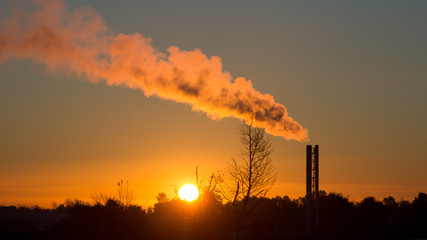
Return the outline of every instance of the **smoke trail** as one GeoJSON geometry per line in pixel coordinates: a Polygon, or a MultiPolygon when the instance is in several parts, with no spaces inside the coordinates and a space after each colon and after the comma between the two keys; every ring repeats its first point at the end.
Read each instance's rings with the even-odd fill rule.
{"type": "Polygon", "coordinates": [[[81,8],[71,12],[66,11],[64,2],[48,0],[35,0],[36,10],[28,12],[22,9],[14,8],[11,17],[2,19],[0,27],[0,64],[10,60],[27,58],[45,64],[48,69],[73,72],[94,82],[105,80],[109,86],[121,85],[142,90],[147,97],[154,95],[166,99],[170,99],[178,102],[190,104],[194,111],[204,111],[211,119],[219,119],[230,116],[247,121],[249,116],[253,116],[259,125],[265,129],[270,134],[300,141],[307,139],[307,131],[289,116],[285,107],[275,102],[273,97],[268,94],[262,94],[254,89],[250,81],[240,77],[233,80],[229,73],[222,70],[222,63],[220,57],[214,56],[209,58],[198,49],[191,51],[185,51],[173,46],[168,48],[166,55],[154,49],[151,44],[151,39],[144,37],[139,33],[113,35],[105,25],[101,17],[91,8],[81,8]]]}

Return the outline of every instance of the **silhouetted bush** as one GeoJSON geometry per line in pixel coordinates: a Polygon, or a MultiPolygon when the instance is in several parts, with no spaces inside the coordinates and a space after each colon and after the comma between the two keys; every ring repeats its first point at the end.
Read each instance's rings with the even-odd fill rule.
{"type": "Polygon", "coordinates": [[[66,231],[68,239],[148,239],[149,235],[149,225],[146,212],[139,206],[133,205],[125,206],[120,202],[110,198],[105,205],[98,204],[91,206],[80,202],[76,203],[69,207],[69,219],[62,224],[62,231],[66,231]]]}

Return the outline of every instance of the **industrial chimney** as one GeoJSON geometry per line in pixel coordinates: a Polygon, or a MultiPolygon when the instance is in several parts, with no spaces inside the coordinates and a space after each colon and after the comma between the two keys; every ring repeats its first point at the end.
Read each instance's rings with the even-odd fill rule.
{"type": "Polygon", "coordinates": [[[310,233],[313,231],[312,227],[314,224],[314,231],[318,230],[319,226],[319,165],[319,148],[316,144],[313,149],[312,145],[307,145],[306,148],[306,231],[310,233]]]}

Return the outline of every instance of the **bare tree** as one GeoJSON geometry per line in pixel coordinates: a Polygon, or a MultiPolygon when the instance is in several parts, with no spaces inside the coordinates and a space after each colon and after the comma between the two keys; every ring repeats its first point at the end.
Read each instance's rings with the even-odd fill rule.
{"type": "Polygon", "coordinates": [[[228,186],[228,194],[223,195],[232,205],[237,210],[236,225],[236,238],[239,239],[240,227],[245,218],[260,202],[260,198],[265,196],[271,188],[275,181],[276,177],[275,171],[273,167],[271,155],[273,149],[262,128],[257,128],[254,121],[242,124],[239,130],[241,137],[242,148],[238,159],[233,158],[232,162],[227,170],[226,174],[229,181],[228,186]]]}
{"type": "Polygon", "coordinates": [[[117,200],[121,203],[126,207],[127,207],[133,204],[132,203],[134,199],[134,195],[132,191],[130,190],[129,189],[129,184],[127,180],[126,181],[120,180],[119,182],[118,180],[117,196],[117,200]]]}
{"type": "Polygon", "coordinates": [[[90,193],[90,196],[95,205],[99,204],[101,205],[105,205],[108,201],[109,200],[114,198],[115,197],[111,194],[105,193],[101,191],[97,192],[95,191],[90,193]]]}
{"type": "Polygon", "coordinates": [[[111,193],[106,193],[101,191],[97,192],[91,192],[90,196],[94,203],[97,204],[106,205],[106,203],[110,200],[116,200],[125,207],[127,207],[131,206],[134,200],[134,196],[133,192],[129,189],[129,184],[127,180],[126,181],[120,180],[117,184],[117,195],[115,195],[111,193]]]}

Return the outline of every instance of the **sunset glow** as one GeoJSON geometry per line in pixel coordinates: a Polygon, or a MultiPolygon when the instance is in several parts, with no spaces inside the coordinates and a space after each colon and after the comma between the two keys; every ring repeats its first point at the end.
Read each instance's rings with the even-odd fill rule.
{"type": "Polygon", "coordinates": [[[193,201],[198,198],[199,194],[198,190],[196,186],[192,184],[186,184],[180,188],[178,194],[181,199],[189,202],[193,201]]]}
{"type": "Polygon", "coordinates": [[[154,1],[112,1],[30,0],[12,1],[0,1],[0,205],[40,206],[46,208],[64,204],[67,199],[78,199],[92,204],[92,193],[117,194],[117,180],[126,180],[134,197],[133,203],[151,207],[158,203],[156,196],[161,193],[183,205],[193,206],[176,198],[175,187],[194,182],[194,169],[198,165],[200,181],[208,186],[211,174],[225,173],[233,159],[239,159],[242,147],[236,129],[240,123],[254,117],[266,131],[274,149],[272,159],[278,178],[266,197],[285,196],[292,198],[304,197],[306,193],[305,145],[320,145],[320,189],[329,192],[338,192],[354,201],[360,201],[367,196],[374,196],[380,200],[392,195],[396,199],[412,200],[421,192],[427,192],[427,151],[423,151],[427,142],[426,79],[427,1],[395,1],[391,4],[377,4],[370,1],[346,1],[339,4],[328,2],[313,5],[305,1],[154,1]]]}

